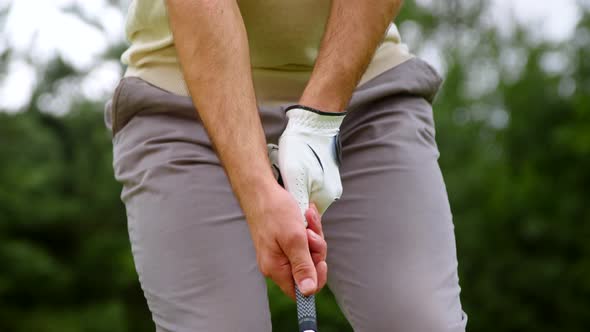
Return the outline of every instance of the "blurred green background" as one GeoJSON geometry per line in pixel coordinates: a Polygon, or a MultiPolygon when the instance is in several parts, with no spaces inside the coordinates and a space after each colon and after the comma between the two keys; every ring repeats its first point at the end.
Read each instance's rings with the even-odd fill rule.
{"type": "MultiPolygon", "coordinates": [[[[469,316],[469,331],[588,331],[590,327],[590,1],[510,1],[408,0],[398,21],[402,35],[413,51],[427,58],[447,80],[436,102],[437,138],[455,220],[463,307],[469,316]]],[[[113,179],[110,137],[102,122],[102,108],[123,70],[117,59],[126,46],[122,36],[126,1],[0,0],[0,275],[0,332],[113,332],[154,330],[133,266],[127,235],[125,212],[119,199],[120,187],[113,179]]],[[[295,305],[271,285],[270,293],[274,331],[292,331],[296,327],[295,305]]],[[[320,325],[323,332],[351,330],[327,290],[318,299],[320,325]]]]}

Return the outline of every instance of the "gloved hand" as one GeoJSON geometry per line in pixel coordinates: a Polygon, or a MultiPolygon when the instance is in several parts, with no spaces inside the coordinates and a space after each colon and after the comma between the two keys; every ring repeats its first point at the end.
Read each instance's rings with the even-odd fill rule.
{"type": "Polygon", "coordinates": [[[319,213],[323,214],[330,205],[342,195],[342,187],[339,169],[341,156],[340,149],[339,132],[345,113],[329,113],[298,105],[286,109],[288,121],[287,127],[279,139],[278,153],[270,151],[271,158],[276,158],[271,155],[278,155],[278,165],[285,188],[294,196],[300,207],[303,216],[309,205],[310,199],[317,206],[319,213]]]}

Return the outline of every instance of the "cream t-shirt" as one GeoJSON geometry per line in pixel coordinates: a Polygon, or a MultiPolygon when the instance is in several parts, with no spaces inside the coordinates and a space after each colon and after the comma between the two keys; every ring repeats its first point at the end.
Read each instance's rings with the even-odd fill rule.
{"type": "MultiPolygon", "coordinates": [[[[238,2],[248,35],[252,67],[253,80],[258,101],[296,102],[301,94],[310,76],[318,52],[331,4],[331,0],[240,0],[238,2]]],[[[125,76],[137,76],[158,87],[179,95],[189,95],[179,64],[168,19],[165,0],[133,0],[129,8],[126,26],[126,35],[131,45],[122,56],[122,62],[128,66],[125,76]]],[[[402,43],[396,26],[392,23],[359,85],[412,57],[406,46],[402,43]]]]}

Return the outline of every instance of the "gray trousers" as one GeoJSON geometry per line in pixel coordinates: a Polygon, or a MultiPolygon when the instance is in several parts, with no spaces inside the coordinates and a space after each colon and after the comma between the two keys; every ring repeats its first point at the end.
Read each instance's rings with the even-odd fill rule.
{"type": "MultiPolygon", "coordinates": [[[[444,182],[437,162],[439,154],[436,144],[431,101],[442,82],[435,71],[422,60],[412,59],[386,72],[357,88],[350,103],[349,112],[341,128],[343,197],[331,206],[323,218],[323,226],[328,246],[328,285],[355,331],[456,332],[465,331],[466,317],[461,308],[453,223],[444,182]]],[[[158,331],[192,332],[205,331],[272,331],[265,280],[257,268],[255,252],[246,222],[208,137],[190,99],[166,92],[138,78],[123,78],[105,109],[105,120],[113,135],[115,177],[123,185],[122,200],[126,206],[130,243],[138,276],[158,331]]],[[[267,140],[276,143],[286,124],[284,107],[261,107],[260,112],[267,140]]]]}

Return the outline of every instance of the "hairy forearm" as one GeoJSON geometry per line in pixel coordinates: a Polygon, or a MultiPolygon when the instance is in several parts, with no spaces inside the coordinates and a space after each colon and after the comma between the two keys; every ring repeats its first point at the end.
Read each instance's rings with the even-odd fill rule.
{"type": "Polygon", "coordinates": [[[329,18],[312,75],[300,100],[301,104],[330,112],[339,112],[344,110],[350,99],[355,88],[367,67],[376,49],[382,40],[388,26],[400,10],[403,0],[365,0],[361,1],[333,0],[329,18]]]}
{"type": "Polygon", "coordinates": [[[239,9],[235,0],[167,0],[168,10],[175,41],[175,45],[187,85],[199,115],[210,137],[235,192],[243,207],[245,198],[259,193],[262,186],[272,183],[274,179],[268,161],[265,138],[258,112],[251,73],[247,35],[239,9]]]}

